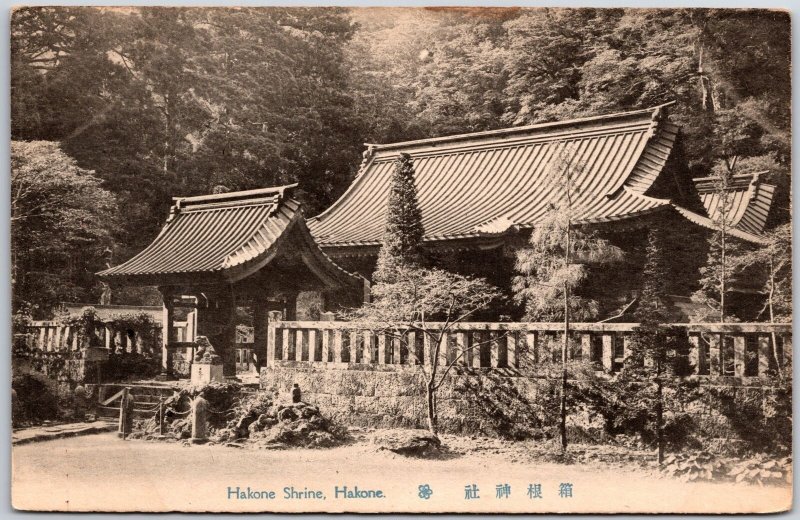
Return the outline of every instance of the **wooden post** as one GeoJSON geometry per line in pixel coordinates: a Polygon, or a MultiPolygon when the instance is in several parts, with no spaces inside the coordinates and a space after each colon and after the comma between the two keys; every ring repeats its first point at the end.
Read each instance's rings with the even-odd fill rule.
{"type": "Polygon", "coordinates": [[[283,328],[282,333],[282,347],[281,360],[289,360],[290,348],[290,332],[289,328],[283,328]]]}
{"type": "Polygon", "coordinates": [[[590,333],[585,333],[581,335],[581,361],[586,362],[591,362],[591,357],[592,337],[590,333]]]}
{"type": "Polygon", "coordinates": [[[457,364],[460,366],[468,366],[469,358],[467,351],[466,352],[468,341],[465,332],[460,331],[456,333],[456,351],[455,356],[461,356],[457,364]]]}
{"type": "Polygon", "coordinates": [[[356,363],[358,358],[357,354],[358,348],[358,342],[359,332],[356,330],[350,330],[349,333],[349,349],[350,353],[349,360],[350,363],[356,363]]]}
{"type": "Polygon", "coordinates": [[[399,337],[392,337],[392,364],[397,365],[401,364],[402,360],[401,355],[401,341],[399,337]]]}
{"type": "Polygon", "coordinates": [[[772,355],[771,348],[770,336],[765,334],[760,334],[758,337],[758,357],[759,375],[763,377],[768,375],[771,365],[770,359],[772,355]]]}
{"type": "MultiPolygon", "coordinates": [[[[256,298],[252,305],[253,317],[253,350],[260,366],[265,367],[269,363],[268,354],[270,340],[269,331],[270,318],[268,308],[265,301],[256,298]]],[[[192,326],[193,316],[196,316],[196,311],[192,311],[187,318],[187,335],[190,341],[194,341],[194,327],[192,326]]]]}
{"type": "Polygon", "coordinates": [[[449,343],[449,335],[441,334],[440,339],[441,341],[439,349],[439,367],[443,368],[448,366],[449,361],[448,357],[449,343]]]}
{"type": "Polygon", "coordinates": [[[733,336],[734,346],[734,375],[740,377],[745,376],[745,369],[746,365],[745,354],[745,340],[744,336],[733,336]]]}
{"type": "Polygon", "coordinates": [[[303,361],[303,329],[295,329],[295,361],[303,361]]]}
{"type": "Polygon", "coordinates": [[[472,366],[474,368],[481,368],[481,344],[483,341],[483,333],[477,331],[473,331],[472,334],[471,352],[472,366]]]}
{"type": "Polygon", "coordinates": [[[329,351],[330,329],[322,329],[320,332],[322,336],[322,359],[321,359],[323,363],[329,363],[329,351]]]}
{"type": "Polygon", "coordinates": [[[47,346],[45,342],[46,328],[47,327],[41,326],[39,329],[39,338],[38,345],[40,349],[45,351],[47,350],[47,346]]]}
{"type": "MultiPolygon", "coordinates": [[[[174,339],[174,307],[172,297],[169,293],[162,292],[163,303],[162,320],[162,362],[161,371],[163,376],[171,376],[172,372],[171,361],[168,346],[174,339]]],[[[106,330],[107,334],[106,339],[107,348],[109,348],[110,338],[110,325],[106,324],[106,330]]]]}
{"type": "Polygon", "coordinates": [[[317,330],[313,328],[308,330],[308,361],[312,362],[317,361],[316,357],[317,335],[317,330]]]}
{"type": "Polygon", "coordinates": [[[507,359],[507,363],[509,368],[519,368],[518,360],[517,341],[516,332],[510,330],[506,339],[508,344],[506,346],[508,355],[507,359]]]}
{"type": "Polygon", "coordinates": [[[372,345],[371,341],[372,335],[371,331],[367,330],[363,330],[363,343],[362,362],[366,364],[370,364],[373,362],[372,349],[372,345]]]}
{"type": "Polygon", "coordinates": [[[529,353],[530,358],[534,364],[539,362],[539,357],[537,335],[536,331],[527,331],[525,336],[526,340],[526,346],[529,353]]]}
{"type": "Polygon", "coordinates": [[[432,350],[428,333],[423,333],[423,364],[432,365],[432,350]]]}
{"type": "Polygon", "coordinates": [[[489,342],[490,352],[491,368],[498,368],[500,361],[500,343],[497,339],[496,333],[489,331],[487,333],[489,342]]]}
{"type": "Polygon", "coordinates": [[[610,334],[602,334],[602,365],[605,371],[609,373],[613,371],[614,363],[614,335],[610,334]]]}
{"type": "Polygon", "coordinates": [[[378,364],[386,364],[386,337],[385,333],[380,333],[378,336],[378,364]]]}
{"type": "Polygon", "coordinates": [[[723,370],[721,354],[722,353],[721,344],[722,336],[717,333],[709,333],[707,337],[708,339],[710,362],[710,375],[723,375],[723,370]]]}
{"type": "Polygon", "coordinates": [[[333,361],[336,363],[342,363],[342,329],[335,329],[334,334],[334,342],[333,346],[334,350],[334,357],[333,361]]]}

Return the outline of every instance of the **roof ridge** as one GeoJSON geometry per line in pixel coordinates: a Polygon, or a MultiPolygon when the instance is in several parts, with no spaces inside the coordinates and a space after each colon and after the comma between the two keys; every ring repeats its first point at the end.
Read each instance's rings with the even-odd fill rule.
{"type": "Polygon", "coordinates": [[[236,199],[242,199],[243,201],[250,197],[268,195],[277,195],[282,198],[286,191],[290,191],[298,187],[298,182],[280,186],[230,192],[215,194],[209,194],[196,196],[180,197],[173,197],[173,201],[179,209],[186,204],[194,204],[208,202],[221,202],[236,199]]]}
{"type": "Polygon", "coordinates": [[[478,132],[457,134],[445,136],[415,140],[381,144],[369,143],[363,144],[374,152],[391,149],[437,143],[443,143],[468,139],[483,138],[528,132],[534,130],[587,123],[631,117],[649,113],[654,118],[658,117],[663,108],[673,105],[675,101],[643,109],[577,118],[540,123],[516,127],[512,127],[478,132]]]}

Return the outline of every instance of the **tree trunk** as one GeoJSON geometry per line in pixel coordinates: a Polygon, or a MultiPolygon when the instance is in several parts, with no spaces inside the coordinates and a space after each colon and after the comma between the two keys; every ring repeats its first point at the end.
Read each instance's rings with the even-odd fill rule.
{"type": "Polygon", "coordinates": [[[656,377],[657,400],[656,405],[656,424],[657,448],[658,464],[662,466],[664,459],[664,444],[663,421],[663,383],[660,374],[660,370],[658,370],[656,377]]]}
{"type": "MultiPolygon", "coordinates": [[[[769,268],[770,276],[770,287],[768,295],[768,304],[770,323],[774,325],[774,308],[773,306],[774,298],[775,276],[774,261],[771,257],[770,260],[769,268]]],[[[777,335],[773,329],[771,333],[773,358],[776,364],[776,370],[779,381],[783,381],[782,369],[777,352],[777,335]]]]}
{"type": "Polygon", "coordinates": [[[436,402],[435,389],[432,381],[426,384],[427,404],[427,411],[428,429],[433,436],[438,436],[438,428],[436,412],[436,402]]]}
{"type": "Polygon", "coordinates": [[[567,448],[567,442],[566,419],[567,414],[566,407],[567,381],[567,356],[569,344],[569,332],[570,328],[569,311],[569,288],[567,284],[564,285],[564,298],[565,312],[564,329],[562,347],[562,370],[561,385],[560,408],[560,420],[559,427],[562,453],[566,452],[567,448]]]}

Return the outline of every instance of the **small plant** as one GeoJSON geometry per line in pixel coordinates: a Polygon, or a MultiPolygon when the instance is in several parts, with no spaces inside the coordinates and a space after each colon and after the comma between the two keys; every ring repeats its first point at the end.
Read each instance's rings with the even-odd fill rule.
{"type": "Polygon", "coordinates": [[[726,463],[718,457],[706,451],[681,454],[674,454],[667,457],[664,462],[662,473],[668,476],[675,477],[685,481],[709,480],[713,480],[721,478],[725,476],[727,467],[726,463]]]}
{"type": "Polygon", "coordinates": [[[742,482],[761,485],[768,484],[775,485],[785,483],[791,483],[792,474],[791,470],[792,462],[791,456],[787,456],[778,460],[769,458],[766,454],[744,460],[734,465],[728,472],[728,477],[734,477],[737,484],[742,482]]]}

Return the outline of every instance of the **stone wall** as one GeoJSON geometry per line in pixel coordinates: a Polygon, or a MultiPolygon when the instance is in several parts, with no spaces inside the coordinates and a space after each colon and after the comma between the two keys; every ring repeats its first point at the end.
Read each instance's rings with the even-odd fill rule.
{"type": "MultiPolygon", "coordinates": [[[[294,382],[300,386],[304,401],[317,405],[324,415],[344,425],[383,428],[426,428],[426,411],[423,377],[418,367],[374,365],[355,363],[311,363],[304,361],[275,361],[275,365],[261,370],[261,389],[288,395],[294,382]]],[[[463,434],[478,434],[511,438],[552,438],[557,436],[560,382],[555,372],[551,378],[520,375],[517,370],[459,368],[445,382],[438,392],[438,414],[440,431],[463,434]]],[[[688,405],[674,401],[671,390],[665,393],[665,412],[668,419],[675,413],[684,414],[689,422],[683,425],[687,439],[674,441],[688,445],[715,439],[731,448],[743,443],[750,446],[787,442],[791,434],[791,412],[774,409],[776,404],[787,400],[776,399],[781,391],[765,380],[729,378],[691,378],[685,379],[694,397],[688,405]]],[[[606,439],[605,418],[589,406],[572,403],[568,418],[568,434],[573,442],[596,442],[606,439]]]]}
{"type": "MultiPolygon", "coordinates": [[[[344,363],[338,368],[328,368],[300,361],[283,361],[261,371],[261,387],[267,391],[288,393],[293,383],[299,383],[304,401],[318,405],[324,414],[344,424],[367,427],[426,427],[426,404],[424,380],[418,367],[385,367],[377,365],[350,364],[344,363]]],[[[542,435],[547,429],[556,428],[556,417],[549,417],[545,410],[555,397],[553,382],[544,379],[516,376],[490,369],[459,369],[460,371],[448,377],[438,392],[438,417],[441,430],[454,433],[498,435],[506,437],[526,437],[542,435]]]]}

